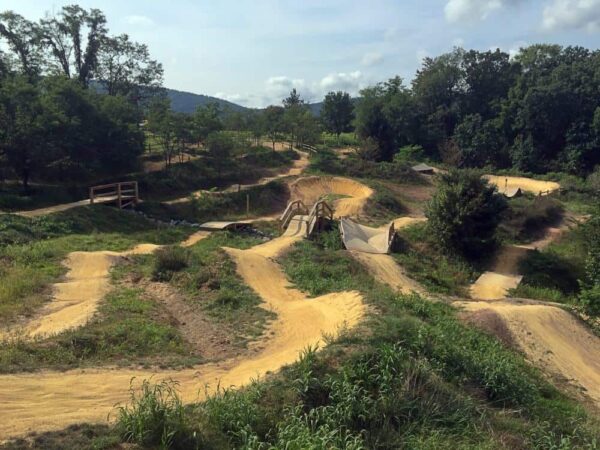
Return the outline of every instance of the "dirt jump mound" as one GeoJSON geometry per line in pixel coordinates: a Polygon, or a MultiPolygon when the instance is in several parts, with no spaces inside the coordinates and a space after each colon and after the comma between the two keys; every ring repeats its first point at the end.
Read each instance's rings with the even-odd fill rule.
{"type": "Polygon", "coordinates": [[[367,186],[361,183],[347,178],[339,177],[327,177],[313,176],[301,178],[290,184],[290,192],[292,200],[300,200],[307,205],[312,205],[321,199],[325,199],[333,203],[335,211],[335,217],[359,216],[364,213],[364,208],[368,199],[373,195],[374,191],[367,186]]]}
{"type": "Polygon", "coordinates": [[[574,317],[568,312],[557,307],[538,304],[521,304],[503,301],[497,302],[458,302],[454,304],[470,312],[490,310],[501,317],[511,333],[514,340],[533,364],[548,371],[558,378],[584,391],[596,404],[600,405],[600,339],[589,331],[574,317]]]}

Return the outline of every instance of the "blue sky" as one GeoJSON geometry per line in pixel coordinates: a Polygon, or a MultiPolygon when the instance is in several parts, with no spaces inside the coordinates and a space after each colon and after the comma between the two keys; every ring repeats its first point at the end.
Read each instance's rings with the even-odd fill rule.
{"type": "MultiPolygon", "coordinates": [[[[109,28],[112,34],[128,33],[134,40],[147,43],[153,56],[165,65],[165,87],[221,97],[246,106],[264,106],[278,102],[295,86],[307,100],[319,101],[327,91],[341,89],[356,94],[362,87],[398,75],[410,82],[423,56],[434,56],[452,49],[455,45],[482,50],[498,47],[513,54],[521,46],[542,42],[598,48],[600,44],[600,0],[371,0],[367,1],[315,0],[278,1],[262,0],[172,0],[168,2],[145,0],[94,1],[80,0],[80,6],[100,8],[107,15],[109,28]]],[[[74,1],[28,0],[1,0],[0,9],[11,9],[30,19],[36,19],[74,1]]]]}

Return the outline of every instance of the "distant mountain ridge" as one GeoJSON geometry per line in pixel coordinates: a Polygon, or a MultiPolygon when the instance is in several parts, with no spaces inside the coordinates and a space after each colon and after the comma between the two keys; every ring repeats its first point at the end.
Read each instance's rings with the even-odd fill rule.
{"type": "MultiPolygon", "coordinates": [[[[174,111],[186,113],[193,113],[198,106],[204,106],[215,103],[219,106],[222,111],[241,112],[248,112],[254,110],[261,110],[265,108],[250,108],[225,100],[216,97],[165,88],[166,93],[171,102],[171,106],[174,111]]],[[[323,102],[319,102],[306,105],[315,116],[319,116],[323,102]]]]}
{"type": "Polygon", "coordinates": [[[171,101],[171,107],[175,112],[192,113],[196,110],[198,106],[205,106],[216,103],[222,111],[241,112],[247,112],[251,109],[225,100],[210,96],[165,88],[167,96],[171,101]]]}

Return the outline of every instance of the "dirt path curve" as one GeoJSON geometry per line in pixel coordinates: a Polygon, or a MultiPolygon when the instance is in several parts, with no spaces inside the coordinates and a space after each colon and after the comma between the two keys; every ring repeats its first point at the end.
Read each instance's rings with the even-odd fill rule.
{"type": "Polygon", "coordinates": [[[334,215],[336,218],[343,217],[355,217],[364,214],[364,209],[367,201],[375,193],[372,189],[365,185],[357,181],[347,178],[342,177],[320,176],[311,176],[297,179],[290,186],[290,196],[292,200],[301,200],[308,206],[312,205],[322,198],[326,198],[329,196],[340,196],[345,198],[335,198],[332,202],[335,209],[334,215]]]}
{"type": "Polygon", "coordinates": [[[86,422],[95,423],[104,421],[117,403],[127,401],[129,384],[132,378],[157,380],[171,378],[179,381],[182,398],[187,402],[201,399],[208,383],[208,392],[213,392],[216,387],[240,386],[268,373],[279,370],[282,366],[293,363],[304,348],[322,343],[323,335],[336,335],[342,328],[355,326],[366,311],[361,296],[356,292],[342,292],[309,299],[302,292],[289,287],[289,283],[279,266],[272,259],[303,236],[300,225],[297,231],[247,250],[225,249],[236,263],[238,272],[243,278],[263,299],[266,308],[276,313],[278,317],[268,326],[267,338],[252,356],[232,359],[219,364],[210,364],[179,371],[167,370],[80,369],[63,372],[44,371],[39,373],[0,376],[0,397],[3,409],[3,419],[0,423],[0,439],[23,435],[32,431],[40,432],[61,429],[73,423],[86,422]]]}
{"type": "Polygon", "coordinates": [[[558,226],[548,227],[541,238],[528,244],[516,245],[508,245],[501,248],[497,254],[490,269],[482,274],[470,288],[470,294],[471,298],[481,300],[498,300],[506,298],[510,289],[517,288],[523,278],[519,271],[519,262],[527,256],[528,252],[536,250],[541,250],[545,248],[558,238],[574,224],[579,224],[586,217],[572,216],[567,215],[563,218],[558,226]]]}
{"type": "Polygon", "coordinates": [[[492,184],[496,185],[500,193],[507,193],[516,191],[518,189],[538,195],[540,192],[545,193],[549,193],[554,191],[560,189],[560,184],[555,182],[531,179],[533,178],[507,176],[486,175],[482,176],[492,184]]]}
{"type": "MultiPolygon", "coordinates": [[[[64,263],[68,270],[64,281],[53,284],[53,295],[51,301],[45,304],[34,318],[24,324],[0,332],[0,340],[14,337],[32,339],[56,334],[85,325],[94,314],[103,298],[110,291],[109,272],[112,266],[117,263],[119,259],[132,255],[147,254],[154,252],[159,246],[152,244],[141,244],[128,251],[120,252],[103,251],[87,252],[78,251],[69,253],[64,263]]],[[[191,235],[186,241],[182,242],[181,246],[190,246],[209,235],[207,232],[201,231],[191,235]]]]}
{"type": "Polygon", "coordinates": [[[572,385],[582,389],[596,404],[600,405],[600,339],[593,334],[570,313],[558,307],[536,304],[519,304],[512,302],[498,301],[494,302],[456,302],[455,305],[470,312],[490,310],[499,315],[508,327],[513,338],[524,352],[531,363],[563,379],[572,385]]]}
{"type": "Polygon", "coordinates": [[[308,153],[297,150],[296,151],[300,156],[299,160],[294,160],[292,166],[287,170],[276,175],[259,179],[256,183],[246,184],[235,184],[218,191],[202,190],[196,191],[187,196],[164,202],[167,204],[175,204],[188,201],[190,196],[198,197],[204,194],[209,194],[235,192],[239,190],[246,190],[255,187],[265,185],[272,181],[287,177],[300,175],[309,164],[308,153]]]}

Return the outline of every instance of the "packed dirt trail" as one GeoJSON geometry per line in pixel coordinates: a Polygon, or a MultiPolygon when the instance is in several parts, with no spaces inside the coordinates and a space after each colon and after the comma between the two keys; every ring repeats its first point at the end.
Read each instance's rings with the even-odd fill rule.
{"type": "MultiPolygon", "coordinates": [[[[38,217],[50,214],[64,211],[78,207],[88,205],[90,204],[90,200],[88,199],[78,201],[64,204],[55,205],[48,207],[31,210],[14,212],[13,214],[29,218],[38,217]]],[[[116,197],[105,197],[103,198],[99,198],[95,200],[95,203],[108,203],[116,200],[116,197]]]]}
{"type": "Polygon", "coordinates": [[[216,191],[206,190],[202,190],[196,191],[187,196],[164,202],[167,204],[175,204],[189,201],[190,195],[194,197],[199,197],[203,195],[208,195],[228,193],[246,190],[250,189],[254,187],[266,185],[270,182],[283,178],[300,175],[309,164],[308,154],[302,151],[296,150],[300,157],[299,159],[293,161],[293,163],[291,167],[285,171],[270,177],[263,177],[255,183],[245,184],[234,184],[224,189],[216,191]]]}
{"type": "Polygon", "coordinates": [[[583,390],[600,407],[600,339],[592,333],[570,313],[558,307],[538,304],[522,304],[504,301],[494,302],[456,302],[455,305],[469,312],[484,310],[490,310],[499,315],[510,330],[512,337],[533,364],[583,390]]]}
{"type": "Polygon", "coordinates": [[[501,248],[497,253],[489,270],[483,273],[470,288],[470,294],[471,298],[481,300],[497,300],[505,298],[510,290],[517,288],[523,278],[519,271],[519,264],[522,259],[526,257],[529,252],[536,250],[542,250],[559,237],[574,224],[578,224],[584,217],[566,216],[561,219],[561,223],[556,226],[546,228],[541,238],[528,244],[514,245],[507,245],[501,248]]]}
{"type": "MultiPolygon", "coordinates": [[[[54,335],[75,328],[85,325],[95,313],[101,301],[110,290],[109,274],[110,268],[122,258],[133,255],[150,254],[160,247],[153,244],[141,244],[128,251],[120,252],[103,251],[87,252],[78,251],[69,253],[64,263],[68,270],[63,281],[54,284],[51,301],[44,305],[36,316],[25,324],[0,332],[0,340],[10,338],[31,339],[54,335]]],[[[210,233],[199,231],[189,236],[181,245],[188,247],[207,237],[210,233]]]]}
{"type": "MultiPolygon", "coordinates": [[[[0,397],[3,407],[3,419],[0,423],[0,439],[23,435],[32,431],[40,432],[61,429],[73,423],[86,422],[95,423],[104,422],[116,403],[127,401],[130,380],[135,377],[138,381],[151,378],[155,381],[171,378],[178,381],[183,400],[189,402],[201,399],[205,392],[214,392],[216,387],[241,386],[297,360],[299,353],[307,347],[321,344],[324,335],[336,335],[343,328],[350,328],[357,324],[366,311],[361,296],[356,292],[341,292],[310,299],[297,289],[291,288],[281,269],[272,259],[303,236],[301,221],[295,230],[281,237],[247,250],[225,249],[237,264],[237,270],[247,284],[261,296],[265,308],[276,313],[278,318],[269,324],[265,339],[254,354],[217,364],[210,364],[179,371],[165,370],[81,369],[64,372],[44,371],[36,374],[0,375],[0,397]]],[[[104,265],[97,273],[104,274],[104,265]]]]}

